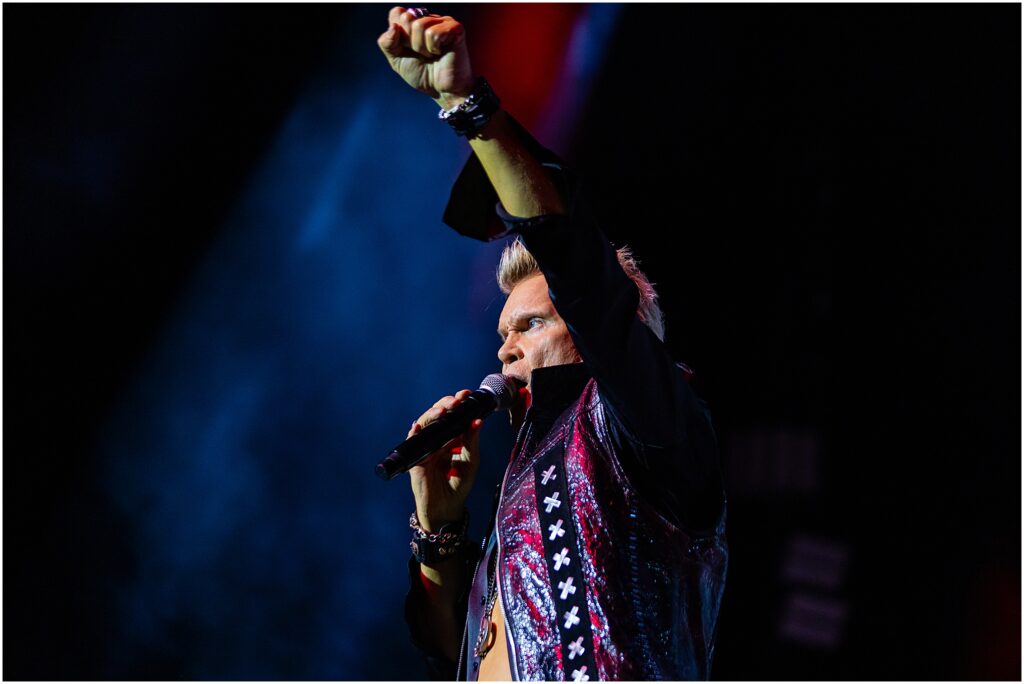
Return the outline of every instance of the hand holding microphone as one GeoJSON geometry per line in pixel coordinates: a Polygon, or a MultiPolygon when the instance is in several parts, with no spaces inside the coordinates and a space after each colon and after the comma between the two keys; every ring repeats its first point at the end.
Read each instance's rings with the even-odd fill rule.
{"type": "Polygon", "coordinates": [[[477,391],[463,390],[454,395],[442,398],[414,422],[405,441],[398,445],[376,468],[377,475],[388,480],[409,470],[420,524],[426,531],[433,531],[445,524],[461,519],[466,498],[475,478],[479,462],[479,430],[485,417],[495,412],[510,409],[519,397],[520,381],[498,373],[487,376],[477,391]]]}

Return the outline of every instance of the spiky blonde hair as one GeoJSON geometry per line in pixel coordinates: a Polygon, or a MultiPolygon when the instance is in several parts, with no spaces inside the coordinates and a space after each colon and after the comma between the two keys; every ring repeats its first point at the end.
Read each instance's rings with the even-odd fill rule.
{"type": "MultiPolygon", "coordinates": [[[[640,295],[637,313],[640,320],[650,328],[660,340],[664,340],[664,315],[658,303],[658,296],[654,287],[642,271],[630,248],[625,246],[617,249],[617,258],[625,273],[637,285],[640,295]]],[[[501,256],[497,270],[497,281],[500,289],[506,296],[510,294],[515,286],[530,276],[541,273],[539,265],[520,238],[517,238],[506,246],[501,256]]]]}

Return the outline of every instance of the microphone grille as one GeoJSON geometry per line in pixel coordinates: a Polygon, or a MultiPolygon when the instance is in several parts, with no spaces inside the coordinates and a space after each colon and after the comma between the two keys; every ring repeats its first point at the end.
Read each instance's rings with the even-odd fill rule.
{"type": "Polygon", "coordinates": [[[507,410],[511,408],[517,398],[519,387],[524,386],[518,379],[498,373],[494,373],[485,377],[481,383],[480,388],[490,392],[496,396],[498,405],[496,410],[507,410]]]}

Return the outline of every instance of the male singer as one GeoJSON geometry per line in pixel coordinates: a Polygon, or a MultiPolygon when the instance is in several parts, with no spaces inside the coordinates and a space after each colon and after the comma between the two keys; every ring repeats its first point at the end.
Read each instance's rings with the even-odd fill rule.
{"type": "MultiPolygon", "coordinates": [[[[499,284],[508,297],[498,320],[502,372],[523,382],[522,402],[511,412],[518,437],[496,501],[493,528],[480,555],[466,540],[465,502],[479,466],[479,422],[410,472],[414,495],[412,585],[406,604],[406,621],[435,678],[483,680],[707,679],[726,570],[725,506],[714,435],[707,411],[688,385],[686,369],[674,363],[662,341],[662,319],[653,289],[626,250],[615,251],[594,223],[571,175],[505,112],[490,85],[472,71],[462,25],[425,9],[394,7],[378,43],[396,73],[443,108],[438,118],[468,140],[474,153],[455,186],[444,220],[461,233],[487,240],[514,233],[518,236],[501,257],[499,284]]],[[[441,399],[414,422],[410,437],[468,396],[465,390],[441,399]]]]}

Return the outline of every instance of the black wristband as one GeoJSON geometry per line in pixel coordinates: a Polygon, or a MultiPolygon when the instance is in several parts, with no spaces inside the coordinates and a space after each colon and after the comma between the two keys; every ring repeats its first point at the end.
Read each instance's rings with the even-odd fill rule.
{"type": "Polygon", "coordinates": [[[412,552],[417,562],[423,564],[432,565],[456,556],[465,546],[468,526],[468,508],[462,520],[442,526],[436,533],[428,533],[420,525],[415,511],[410,518],[410,526],[414,531],[410,546],[412,552]]]}
{"type": "Polygon", "coordinates": [[[464,102],[449,110],[441,109],[438,115],[439,119],[448,123],[457,135],[464,137],[474,137],[500,107],[500,100],[484,77],[479,77],[470,94],[464,102]]]}

